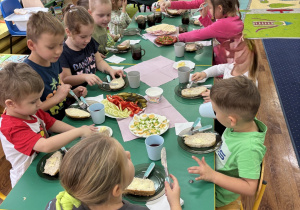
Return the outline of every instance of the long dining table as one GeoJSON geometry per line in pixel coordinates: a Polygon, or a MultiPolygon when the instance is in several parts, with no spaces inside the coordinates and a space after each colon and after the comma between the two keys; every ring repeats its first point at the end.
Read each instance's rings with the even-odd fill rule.
{"type": "MultiPolygon", "coordinates": [[[[181,189],[181,197],[184,201],[182,208],[187,210],[198,209],[211,210],[215,208],[215,187],[213,183],[202,181],[194,181],[197,175],[188,173],[187,168],[198,164],[190,157],[193,155],[199,158],[204,156],[207,163],[214,169],[215,156],[214,152],[203,154],[193,154],[183,149],[178,144],[174,126],[161,135],[164,139],[164,147],[166,148],[168,165],[170,173],[176,176],[179,182],[181,189]]],[[[2,204],[0,209],[29,209],[33,210],[38,209],[44,209],[48,201],[54,198],[63,189],[58,180],[48,180],[38,175],[37,170],[38,162],[47,154],[43,153],[39,153],[32,163],[2,204]]],[[[139,36],[124,36],[121,40],[132,39],[141,39],[142,48],[146,50],[146,55],[139,61],[133,60],[130,52],[116,55],[127,59],[119,64],[111,64],[109,65],[125,66],[125,69],[147,60],[154,58],[161,55],[173,61],[188,60],[192,61],[196,63],[195,72],[201,71],[212,65],[212,46],[204,46],[202,54],[192,53],[185,53],[184,57],[180,58],[175,57],[173,46],[166,46],[158,47],[148,40],[144,40],[139,36]]],[[[179,84],[178,77],[160,86],[163,90],[163,97],[189,122],[194,122],[199,115],[199,105],[203,103],[202,98],[192,100],[182,98],[175,94],[174,88],[179,84]]],[[[106,116],[105,122],[101,124],[112,128],[113,132],[113,137],[121,143],[125,150],[130,151],[133,164],[136,165],[147,163],[149,165],[152,161],[148,158],[144,138],[138,138],[130,141],[124,142],[117,120],[106,116]]],[[[102,93],[104,97],[109,94],[116,94],[122,92],[130,92],[145,95],[145,90],[150,87],[142,81],[140,87],[135,89],[130,88],[129,86],[122,90],[115,92],[109,92],[100,90],[98,86],[88,86],[88,97],[98,96],[102,93]]],[[[65,117],[63,121],[76,127],[93,124],[91,118],[81,120],[77,120],[65,117]]],[[[177,26],[181,24],[181,16],[176,17],[166,17],[162,22],[177,26]]],[[[205,118],[201,119],[202,126],[213,124],[213,119],[205,118]]],[[[137,23],[133,20],[128,28],[137,28],[137,23]]],[[[81,140],[77,139],[66,146],[69,148],[81,140]]],[[[102,79],[105,79],[105,74],[99,72],[95,73],[102,79]]],[[[213,84],[213,79],[209,78],[204,84],[213,84]]],[[[142,205],[146,202],[133,201],[129,199],[130,202],[142,205]]],[[[199,26],[189,25],[189,30],[197,29],[199,26]]],[[[160,160],[154,161],[157,166],[161,166],[160,160]]],[[[140,13],[144,15],[148,13],[140,13]]],[[[109,54],[108,57],[113,54],[109,54]]]]}

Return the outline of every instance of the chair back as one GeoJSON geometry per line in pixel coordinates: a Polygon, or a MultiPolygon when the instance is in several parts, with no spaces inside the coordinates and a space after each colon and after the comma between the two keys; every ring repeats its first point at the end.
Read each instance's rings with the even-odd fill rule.
{"type": "MultiPolygon", "coordinates": [[[[18,0],[2,0],[0,3],[0,7],[2,14],[4,18],[8,16],[13,13],[14,13],[14,9],[19,8],[23,8],[18,0]]],[[[10,34],[16,36],[26,36],[26,32],[21,31],[14,25],[12,21],[5,21],[10,34]]]]}

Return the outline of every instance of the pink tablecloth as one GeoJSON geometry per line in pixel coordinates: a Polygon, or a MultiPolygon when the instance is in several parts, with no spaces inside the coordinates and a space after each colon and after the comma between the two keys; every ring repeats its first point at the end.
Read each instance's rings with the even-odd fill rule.
{"type": "MultiPolygon", "coordinates": [[[[160,103],[156,104],[152,103],[148,103],[144,113],[153,113],[161,115],[166,117],[169,121],[169,128],[175,127],[175,123],[183,123],[188,122],[164,97],[162,97],[160,103]]],[[[139,138],[131,133],[129,129],[129,124],[132,120],[131,116],[130,118],[122,119],[118,119],[117,121],[120,128],[121,132],[124,142],[139,138]]]]}
{"type": "Polygon", "coordinates": [[[125,69],[127,73],[131,71],[139,71],[140,73],[140,77],[141,81],[152,87],[154,87],[159,86],[168,82],[178,77],[178,72],[177,70],[173,68],[174,61],[169,59],[162,56],[159,56],[152,59],[145,61],[142,62],[138,64],[125,69]]]}

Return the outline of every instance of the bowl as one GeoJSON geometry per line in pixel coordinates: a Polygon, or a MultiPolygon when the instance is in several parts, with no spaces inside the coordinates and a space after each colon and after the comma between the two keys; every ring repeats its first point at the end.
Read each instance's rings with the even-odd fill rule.
{"type": "Polygon", "coordinates": [[[163,91],[163,89],[159,87],[151,87],[149,88],[145,91],[148,98],[148,101],[151,103],[158,103],[160,102],[163,91]]]}

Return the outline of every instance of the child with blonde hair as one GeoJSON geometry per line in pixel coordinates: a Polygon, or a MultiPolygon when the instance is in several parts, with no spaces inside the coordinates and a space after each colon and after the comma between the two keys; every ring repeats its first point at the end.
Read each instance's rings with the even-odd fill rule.
{"type": "Polygon", "coordinates": [[[84,126],[76,128],[52,117],[47,113],[40,109],[42,103],[40,98],[44,90],[44,82],[37,72],[32,69],[27,63],[12,63],[6,65],[0,72],[0,87],[2,91],[0,93],[0,105],[6,108],[0,119],[0,137],[2,145],[6,158],[12,165],[10,173],[11,184],[13,188],[17,182],[21,177],[39,152],[51,153],[57,150],[79,137],[87,136],[98,129],[93,126],[84,126]],[[60,134],[47,138],[47,131],[55,132],[60,134]]]}
{"type": "Polygon", "coordinates": [[[74,86],[78,85],[82,85],[86,86],[88,84],[91,86],[97,84],[101,84],[102,82],[100,78],[95,75],[96,70],[109,73],[114,79],[116,75],[124,76],[123,70],[115,70],[110,67],[107,62],[103,60],[98,50],[98,44],[92,37],[93,32],[94,28],[94,21],[92,17],[84,7],[70,5],[66,8],[66,12],[64,18],[65,29],[68,37],[63,46],[63,52],[59,60],[62,67],[63,68],[62,77],[63,82],[74,86]]]}
{"type": "Polygon", "coordinates": [[[111,20],[108,25],[110,32],[115,35],[122,34],[124,29],[126,29],[131,22],[131,18],[129,16],[126,11],[127,1],[128,0],[112,0],[112,7],[111,20]]]}
{"type": "Polygon", "coordinates": [[[189,173],[201,175],[195,180],[204,180],[216,184],[216,210],[225,210],[240,209],[240,195],[252,196],[256,192],[260,175],[261,164],[267,149],[264,145],[265,136],[267,131],[267,127],[255,117],[258,111],[260,104],[260,94],[255,84],[244,76],[238,76],[227,79],[221,80],[212,87],[211,92],[212,107],[216,114],[218,121],[226,127],[222,137],[222,145],[216,152],[216,172],[206,164],[204,157],[201,160],[194,156],[191,157],[200,165],[188,168],[189,173]]]}
{"type": "MultiPolygon", "coordinates": [[[[125,151],[121,144],[115,139],[98,133],[81,141],[71,148],[64,157],[60,169],[60,178],[61,184],[65,190],[57,195],[55,199],[51,200],[45,208],[49,210],[67,210],[76,209],[80,210],[87,209],[124,210],[128,209],[135,210],[149,209],[146,207],[132,204],[127,201],[122,199],[122,195],[125,189],[132,181],[135,174],[135,170],[130,155],[130,151],[125,151]]],[[[167,192],[167,196],[172,210],[177,210],[181,209],[180,202],[180,188],[177,179],[173,176],[171,176],[174,181],[172,190],[167,182],[165,183],[167,192]]]]}
{"type": "Polygon", "coordinates": [[[241,15],[239,11],[239,0],[195,0],[191,1],[167,1],[160,3],[162,12],[167,8],[176,9],[194,9],[203,8],[200,12],[201,15],[199,19],[200,23],[204,26],[204,28],[184,33],[178,35],[178,40],[184,42],[191,42],[214,38],[220,43],[214,47],[214,64],[231,63],[233,62],[232,58],[233,58],[232,50],[236,50],[236,46],[242,41],[242,32],[244,28],[244,24],[241,19],[241,15]],[[204,5],[207,4],[207,7],[204,5]]]}
{"type": "MultiPolygon", "coordinates": [[[[23,61],[28,64],[42,77],[45,87],[41,99],[42,103],[40,108],[44,111],[46,111],[52,116],[61,121],[65,115],[65,109],[75,101],[67,97],[69,92],[72,87],[68,84],[63,84],[61,77],[62,69],[58,60],[63,50],[63,43],[65,31],[62,25],[57,18],[48,13],[43,12],[39,12],[31,15],[27,24],[27,45],[31,52],[28,58],[23,61]]],[[[84,86],[79,86],[73,89],[73,91],[78,97],[87,95],[87,90],[84,86]]]]}

